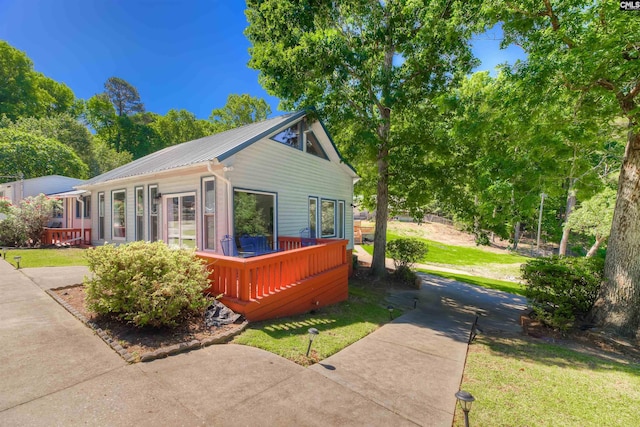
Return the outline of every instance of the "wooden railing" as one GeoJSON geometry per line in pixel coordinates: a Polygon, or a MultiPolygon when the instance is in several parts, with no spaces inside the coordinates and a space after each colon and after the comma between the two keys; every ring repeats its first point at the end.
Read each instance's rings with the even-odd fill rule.
{"type": "Polygon", "coordinates": [[[84,237],[81,228],[45,228],[42,238],[42,245],[67,245],[71,246],[82,245],[91,245],[91,228],[84,228],[84,237]]]}
{"type": "Polygon", "coordinates": [[[346,250],[347,240],[318,239],[315,246],[301,247],[300,237],[278,237],[279,252],[248,258],[242,258],[225,256],[203,252],[197,252],[198,256],[206,260],[210,270],[211,287],[208,292],[216,296],[222,294],[227,298],[231,298],[246,302],[255,301],[285,289],[303,280],[346,264],[346,250]]]}

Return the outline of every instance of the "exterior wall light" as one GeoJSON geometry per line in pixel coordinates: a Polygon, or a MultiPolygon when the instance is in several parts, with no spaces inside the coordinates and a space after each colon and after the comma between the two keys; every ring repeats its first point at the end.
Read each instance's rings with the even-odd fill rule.
{"type": "Polygon", "coordinates": [[[310,356],[309,355],[312,344],[312,343],[317,335],[319,334],[319,331],[315,328],[311,328],[308,330],[309,338],[309,342],[306,354],[306,357],[310,356]]]}
{"type": "Polygon", "coordinates": [[[476,399],[467,391],[460,390],[454,394],[461,407],[464,413],[465,427],[469,427],[469,420],[468,415],[471,408],[472,404],[476,399]]]}

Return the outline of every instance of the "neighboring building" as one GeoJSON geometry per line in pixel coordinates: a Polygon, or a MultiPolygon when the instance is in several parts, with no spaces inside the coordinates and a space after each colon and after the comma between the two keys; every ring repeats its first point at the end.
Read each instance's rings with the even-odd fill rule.
{"type": "Polygon", "coordinates": [[[40,177],[14,181],[0,184],[0,197],[10,200],[12,204],[17,204],[25,198],[32,197],[42,194],[52,197],[61,198],[63,201],[62,209],[53,213],[50,225],[54,225],[57,228],[67,228],[80,227],[81,215],[90,219],[88,206],[90,206],[90,197],[86,196],[87,208],[81,213],[82,208],[80,203],[76,200],[77,196],[86,192],[82,191],[75,191],[73,188],[86,182],[84,180],[56,175],[49,175],[40,177]]]}
{"type": "Polygon", "coordinates": [[[92,243],[98,246],[106,241],[115,243],[139,240],[162,240],[171,246],[193,248],[222,255],[220,242],[225,235],[260,234],[267,236],[273,249],[277,249],[278,236],[300,236],[300,229],[310,228],[312,234],[319,238],[348,239],[348,249],[353,248],[353,184],[358,178],[353,168],[344,162],[321,122],[308,120],[304,111],[281,116],[166,148],[91,179],[75,188],[91,193],[92,243]],[[248,220],[246,213],[235,210],[248,208],[254,212],[248,220]]]}

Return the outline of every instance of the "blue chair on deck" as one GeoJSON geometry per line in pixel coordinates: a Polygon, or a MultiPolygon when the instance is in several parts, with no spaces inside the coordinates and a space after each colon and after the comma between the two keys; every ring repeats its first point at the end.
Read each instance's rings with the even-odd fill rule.
{"type": "Polygon", "coordinates": [[[239,237],[239,238],[241,249],[244,252],[257,252],[255,237],[245,234],[239,237]]]}
{"type": "Polygon", "coordinates": [[[317,244],[316,237],[312,235],[310,228],[305,228],[301,230],[300,231],[301,247],[303,247],[312,246],[317,244]]]}
{"type": "Polygon", "coordinates": [[[232,236],[228,235],[225,235],[223,239],[220,240],[224,256],[238,256],[238,252],[235,240],[232,236]]]}

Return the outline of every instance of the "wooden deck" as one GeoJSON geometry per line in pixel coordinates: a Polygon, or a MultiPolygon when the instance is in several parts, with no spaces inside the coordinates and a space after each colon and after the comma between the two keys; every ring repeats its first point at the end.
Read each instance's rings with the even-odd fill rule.
{"type": "Polygon", "coordinates": [[[211,286],[208,292],[214,296],[222,295],[221,301],[235,312],[243,314],[250,322],[294,315],[346,300],[348,296],[348,278],[351,259],[346,250],[347,240],[318,239],[316,246],[301,247],[299,238],[281,236],[278,240],[280,252],[249,258],[240,258],[200,252],[196,255],[206,260],[210,271],[211,286]]]}
{"type": "Polygon", "coordinates": [[[84,236],[82,236],[83,232],[82,228],[45,228],[42,238],[42,245],[47,246],[51,245],[68,246],[72,246],[91,245],[91,228],[89,227],[84,229],[84,236]]]}

